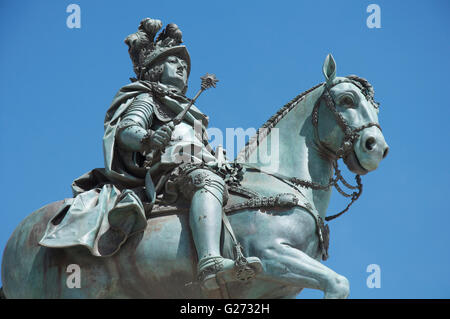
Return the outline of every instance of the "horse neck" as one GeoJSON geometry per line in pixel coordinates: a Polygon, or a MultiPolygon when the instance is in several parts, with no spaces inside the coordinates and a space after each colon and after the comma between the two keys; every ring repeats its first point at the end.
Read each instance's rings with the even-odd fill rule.
{"type": "MultiPolygon", "coordinates": [[[[295,177],[299,179],[310,181],[321,184],[327,184],[332,176],[333,172],[332,162],[320,153],[315,143],[315,136],[311,118],[312,111],[315,103],[322,93],[322,88],[319,87],[306,95],[301,99],[272,128],[264,140],[260,141],[259,144],[252,153],[254,164],[251,163],[252,157],[248,158],[251,164],[258,167],[264,171],[281,174],[287,177],[295,177]]],[[[300,188],[302,192],[310,203],[314,205],[321,217],[324,218],[330,200],[331,192],[331,187],[328,191],[317,190],[313,190],[309,188],[300,188]]]]}

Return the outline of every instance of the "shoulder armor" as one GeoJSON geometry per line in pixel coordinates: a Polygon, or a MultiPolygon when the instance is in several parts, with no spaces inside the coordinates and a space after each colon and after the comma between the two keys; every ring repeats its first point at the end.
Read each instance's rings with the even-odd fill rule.
{"type": "Polygon", "coordinates": [[[152,108],[152,110],[157,119],[163,122],[168,122],[172,120],[176,115],[176,114],[167,107],[162,103],[161,103],[155,95],[154,92],[148,92],[140,94],[136,97],[134,102],[133,103],[139,104],[140,101],[144,102],[145,104],[149,104],[152,108]]]}
{"type": "Polygon", "coordinates": [[[153,98],[154,111],[155,115],[158,119],[159,120],[163,122],[168,122],[172,120],[176,115],[175,113],[163,104],[164,103],[159,102],[157,98],[153,98]]]}

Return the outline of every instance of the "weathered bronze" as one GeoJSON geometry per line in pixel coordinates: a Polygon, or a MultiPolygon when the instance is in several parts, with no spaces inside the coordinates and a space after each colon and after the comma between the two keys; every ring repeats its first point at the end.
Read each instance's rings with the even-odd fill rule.
{"type": "Polygon", "coordinates": [[[350,292],[348,280],[318,262],[328,257],[329,227],[324,222],[341,215],[360,197],[362,190],[361,175],[376,169],[389,150],[378,123],[378,105],[374,100],[374,90],[366,80],[356,76],[336,77],[336,63],[330,53],[323,64],[324,82],[299,95],[284,106],[262,126],[234,161],[227,160],[221,147],[212,150],[207,135],[208,117],[194,105],[200,94],[218,82],[212,73],[202,77],[201,88],[192,100],[185,96],[191,65],[189,54],[182,42],[182,33],[176,25],[170,24],[156,37],[162,26],[161,21],[147,18],[142,21],[137,32],[126,38],[136,77],[119,90],[105,116],[103,146],[105,167],[95,169],[75,180],[72,185],[74,197],[44,206],[24,220],[8,241],[3,258],[2,275],[5,297],[10,298],[267,298],[294,297],[304,288],[321,289],[326,298],[346,298],[350,292]],[[351,201],[340,214],[325,217],[333,186],[351,201]],[[81,268],[81,287],[68,288],[66,268],[73,263],[81,268]],[[337,167],[340,158],[356,175],[357,186],[349,185],[337,167]],[[338,182],[354,192],[345,192],[338,182]],[[264,161],[259,154],[271,154],[264,161]]]}

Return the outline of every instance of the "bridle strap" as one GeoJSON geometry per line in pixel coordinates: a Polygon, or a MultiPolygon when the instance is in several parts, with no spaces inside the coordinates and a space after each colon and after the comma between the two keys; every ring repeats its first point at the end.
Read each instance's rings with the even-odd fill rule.
{"type": "Polygon", "coordinates": [[[324,90],[321,96],[319,97],[314,106],[312,116],[312,123],[314,127],[316,143],[321,151],[322,151],[328,155],[333,155],[332,158],[343,158],[347,153],[351,151],[354,143],[359,137],[359,132],[367,128],[374,126],[378,127],[382,131],[381,126],[377,123],[371,122],[356,128],[350,126],[342,115],[342,114],[337,111],[335,102],[329,91],[329,89],[338,84],[343,83],[350,83],[354,84],[353,81],[341,81],[329,87],[324,83],[324,90]],[[328,149],[320,139],[318,130],[319,114],[319,110],[322,100],[324,100],[326,105],[335,117],[337,123],[345,135],[341,146],[336,152],[334,152],[328,149]]]}
{"type": "Polygon", "coordinates": [[[352,204],[361,196],[363,187],[359,173],[355,177],[358,186],[351,186],[343,177],[338,167],[338,160],[345,157],[348,153],[353,151],[354,142],[359,138],[359,132],[367,128],[374,126],[382,130],[378,123],[370,122],[359,127],[355,128],[350,126],[342,115],[342,114],[337,111],[335,102],[329,90],[334,86],[341,83],[351,83],[362,89],[360,85],[350,80],[343,80],[345,81],[340,81],[329,87],[325,82],[323,92],[316,102],[313,109],[312,116],[312,124],[314,128],[315,142],[319,150],[333,160],[333,164],[336,177],[330,181],[340,194],[346,197],[351,197],[351,202],[347,205],[345,209],[338,213],[327,217],[324,220],[329,221],[338,217],[347,212],[352,204]],[[340,148],[335,152],[329,149],[320,139],[318,127],[319,119],[319,110],[322,100],[324,100],[327,108],[331,111],[344,134],[344,138],[340,148]],[[340,180],[348,189],[357,189],[357,191],[350,194],[345,193],[338,184],[340,180]]]}

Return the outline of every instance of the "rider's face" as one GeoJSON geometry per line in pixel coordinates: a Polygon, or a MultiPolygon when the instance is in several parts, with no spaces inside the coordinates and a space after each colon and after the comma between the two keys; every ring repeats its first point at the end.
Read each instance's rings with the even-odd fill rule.
{"type": "Polygon", "coordinates": [[[183,90],[187,83],[187,63],[182,59],[176,56],[170,56],[166,58],[163,64],[163,72],[160,79],[161,83],[174,86],[181,90],[183,90]]]}

